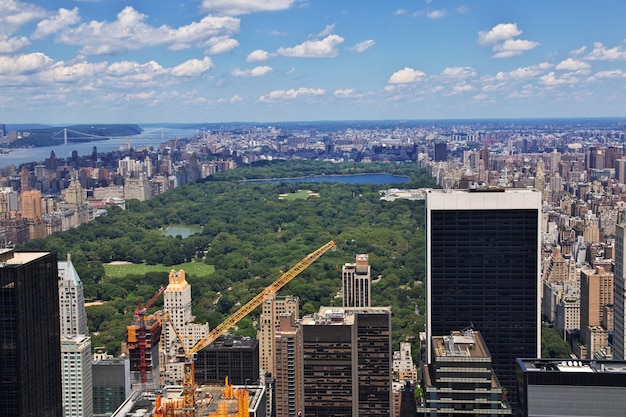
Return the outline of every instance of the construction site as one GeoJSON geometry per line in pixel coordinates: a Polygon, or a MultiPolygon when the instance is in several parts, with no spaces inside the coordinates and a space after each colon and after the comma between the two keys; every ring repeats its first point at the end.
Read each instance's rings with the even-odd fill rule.
{"type": "Polygon", "coordinates": [[[124,350],[130,360],[130,378],[134,393],[114,412],[113,417],[263,417],[267,415],[271,398],[271,381],[266,381],[259,371],[258,356],[258,341],[247,338],[226,337],[229,330],[295,277],[329,250],[336,247],[334,242],[330,241],[305,257],[221,323],[210,331],[207,325],[193,323],[194,318],[191,314],[191,289],[185,279],[184,270],[170,272],[169,285],[161,288],[144,306],[138,303],[132,322],[127,328],[124,350]],[[162,294],[165,298],[164,309],[148,315],[147,310],[162,294]]]}

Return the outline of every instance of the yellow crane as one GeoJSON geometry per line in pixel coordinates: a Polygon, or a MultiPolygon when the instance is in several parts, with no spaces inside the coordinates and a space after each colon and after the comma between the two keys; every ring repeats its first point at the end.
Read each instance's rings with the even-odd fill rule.
{"type": "Polygon", "coordinates": [[[198,341],[189,351],[185,350],[184,344],[172,323],[168,313],[165,314],[165,319],[169,321],[182,348],[182,355],[179,357],[184,360],[183,381],[183,399],[182,416],[187,417],[195,417],[195,401],[194,394],[195,390],[194,361],[196,353],[209,345],[252,311],[261,305],[263,301],[273,295],[316,260],[329,250],[337,246],[332,240],[327,243],[305,257],[275,281],[249,301],[233,314],[198,341]]]}

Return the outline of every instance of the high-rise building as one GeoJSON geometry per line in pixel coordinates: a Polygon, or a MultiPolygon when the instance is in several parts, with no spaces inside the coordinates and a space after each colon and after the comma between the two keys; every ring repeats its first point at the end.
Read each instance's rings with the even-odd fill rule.
{"type": "Polygon", "coordinates": [[[447,144],[444,142],[436,142],[434,145],[434,155],[433,160],[437,162],[442,162],[447,160],[447,152],[448,154],[447,148],[447,144]]]}
{"type": "Polygon", "coordinates": [[[491,359],[488,348],[485,344],[479,332],[468,329],[463,331],[454,331],[446,336],[435,336],[427,343],[431,344],[434,357],[429,365],[423,367],[422,372],[424,391],[424,416],[434,417],[439,416],[477,416],[494,417],[512,414],[506,397],[492,369],[491,359]]]}
{"type": "Polygon", "coordinates": [[[545,359],[519,358],[516,364],[517,372],[518,398],[517,417],[526,417],[592,416],[619,417],[626,416],[626,362],[622,361],[557,359],[545,359]]]}
{"type": "Polygon", "coordinates": [[[61,337],[61,344],[62,367],[63,389],[63,404],[65,416],[76,417],[93,417],[92,367],[91,338],[86,335],[78,335],[71,338],[61,337]]]}
{"type": "Polygon", "coordinates": [[[95,360],[92,364],[93,394],[93,405],[94,417],[106,417],[111,416],[116,409],[131,395],[130,372],[130,364],[128,359],[115,359],[109,358],[95,360]]]}
{"type": "Polygon", "coordinates": [[[3,415],[14,417],[28,416],[55,417],[63,417],[63,403],[61,377],[61,354],[59,320],[58,288],[57,257],[56,252],[29,252],[7,250],[0,252],[0,338],[2,342],[0,360],[0,407],[3,415]]]}
{"type": "Polygon", "coordinates": [[[183,362],[168,360],[177,357],[179,346],[176,332],[180,336],[186,345],[184,349],[189,350],[203,337],[209,332],[208,323],[202,324],[197,324],[193,322],[195,318],[192,314],[191,304],[192,300],[191,287],[186,280],[185,270],[171,270],[169,276],[169,282],[163,294],[164,302],[164,311],[168,312],[175,329],[167,322],[163,323],[164,329],[161,341],[161,363],[165,364],[166,380],[172,384],[183,379],[183,362]]]}
{"type": "Polygon", "coordinates": [[[609,271],[605,271],[603,267],[598,266],[593,270],[582,270],[580,282],[581,289],[580,304],[580,314],[581,312],[580,324],[581,336],[587,348],[587,359],[593,358],[595,353],[601,351],[606,351],[609,345],[608,340],[608,331],[614,330],[603,326],[605,307],[613,305],[614,291],[613,284],[614,278],[613,273],[609,271]]]}
{"type": "Polygon", "coordinates": [[[71,338],[77,335],[89,335],[82,282],[71,261],[70,253],[65,261],[58,261],[58,286],[60,313],[61,336],[71,338]]]}
{"type": "Polygon", "coordinates": [[[275,417],[296,417],[304,414],[304,392],[302,338],[302,329],[293,313],[282,313],[279,318],[279,327],[275,335],[275,373],[273,374],[275,382],[274,388],[275,394],[275,417]]]}
{"type": "Polygon", "coordinates": [[[369,307],[371,302],[371,276],[370,267],[367,254],[356,254],[356,263],[345,263],[342,268],[343,307],[369,307]]]}
{"type": "Polygon", "coordinates": [[[61,339],[63,402],[65,416],[86,417],[93,417],[92,388],[92,369],[91,340],[89,336],[82,283],[71,261],[69,253],[66,261],[57,261],[60,328],[61,339]]]}
{"type": "Polygon", "coordinates": [[[625,249],[626,225],[619,223],[616,227],[615,250],[614,292],[614,323],[613,346],[613,359],[618,360],[624,360],[626,357],[626,347],[625,338],[626,330],[625,311],[626,289],[625,281],[626,253],[625,249]]]}
{"type": "Polygon", "coordinates": [[[194,365],[195,371],[194,375],[197,384],[223,384],[227,376],[230,383],[238,385],[259,384],[259,349],[257,340],[246,337],[229,336],[220,337],[211,344],[198,352],[194,365]]]}
{"type": "MultiPolygon", "coordinates": [[[[493,368],[502,386],[509,391],[513,409],[515,409],[515,358],[520,357],[541,357],[540,276],[540,233],[541,193],[534,190],[479,188],[474,190],[460,191],[429,190],[426,195],[426,336],[429,341],[435,335],[449,334],[450,329],[479,328],[492,357],[493,368]]],[[[430,365],[434,360],[435,353],[430,342],[427,346],[426,359],[430,365]]]]}
{"type": "Polygon", "coordinates": [[[319,313],[302,319],[303,326],[304,384],[305,411],[303,416],[332,417],[359,417],[389,416],[391,412],[392,384],[391,376],[392,364],[391,337],[391,309],[387,307],[352,308],[321,307],[319,313]]]}
{"type": "MultiPolygon", "coordinates": [[[[162,338],[162,329],[161,318],[153,315],[144,316],[145,334],[145,373],[147,386],[154,386],[160,384],[160,372],[159,343],[162,338]]],[[[134,316],[132,324],[127,326],[126,337],[126,345],[130,362],[130,375],[132,384],[143,384],[142,377],[142,363],[143,361],[141,351],[142,347],[141,334],[141,318],[134,316]]]]}
{"type": "Polygon", "coordinates": [[[292,296],[278,296],[274,295],[263,301],[261,315],[259,321],[260,325],[257,334],[257,338],[259,342],[259,348],[260,364],[261,368],[264,372],[274,374],[275,372],[274,362],[275,352],[275,340],[276,332],[280,325],[280,315],[287,313],[292,313],[295,319],[299,319],[299,298],[292,296]]]}

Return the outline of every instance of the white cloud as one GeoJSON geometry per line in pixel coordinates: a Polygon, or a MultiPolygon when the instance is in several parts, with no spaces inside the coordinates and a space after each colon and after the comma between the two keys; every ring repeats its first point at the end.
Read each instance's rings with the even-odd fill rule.
{"type": "MultiPolygon", "coordinates": [[[[66,83],[70,83],[74,84],[82,82],[88,82],[96,78],[105,71],[107,67],[107,63],[95,63],[81,62],[66,66],[64,62],[56,62],[49,70],[42,74],[42,79],[48,82],[66,83]]],[[[90,86],[82,89],[94,89],[94,87],[90,86]]]]}
{"type": "Polygon", "coordinates": [[[591,60],[626,60],[626,51],[623,47],[619,46],[612,48],[606,48],[601,42],[595,42],[594,45],[594,49],[587,55],[586,59],[591,60]]]}
{"type": "Polygon", "coordinates": [[[472,85],[465,83],[454,85],[450,95],[455,95],[460,94],[465,92],[474,91],[475,89],[472,85]]]}
{"type": "Polygon", "coordinates": [[[413,69],[406,66],[404,69],[398,71],[391,75],[388,81],[388,84],[410,84],[415,83],[421,80],[426,75],[422,71],[413,69]]]}
{"type": "Polygon", "coordinates": [[[76,6],[74,9],[70,10],[64,8],[60,8],[57,14],[50,17],[39,22],[35,31],[32,36],[33,39],[41,39],[51,34],[55,33],[64,28],[77,23],[80,21],[80,17],[78,13],[78,9],[76,6]]]}
{"type": "Polygon", "coordinates": [[[356,51],[360,53],[362,53],[366,51],[375,45],[375,41],[371,39],[357,43],[351,48],[349,49],[356,51]]]}
{"type": "Polygon", "coordinates": [[[477,75],[476,71],[470,67],[448,67],[443,70],[442,73],[443,76],[453,78],[464,78],[473,77],[477,75]]]}
{"type": "Polygon", "coordinates": [[[404,9],[398,9],[395,11],[395,15],[404,15],[408,12],[404,9]]]}
{"type": "Polygon", "coordinates": [[[250,53],[249,53],[246,59],[247,62],[257,62],[264,61],[270,58],[271,54],[266,51],[258,49],[250,53]]]}
{"type": "Polygon", "coordinates": [[[290,57],[321,58],[326,58],[338,56],[337,46],[344,42],[344,38],[334,34],[326,37],[326,38],[319,40],[309,40],[290,48],[286,48],[282,47],[278,49],[276,53],[281,56],[290,57]]]}
{"type": "Polygon", "coordinates": [[[571,58],[567,58],[567,59],[557,64],[556,69],[559,70],[577,71],[582,70],[589,69],[590,65],[587,62],[575,60],[571,58]]]}
{"type": "Polygon", "coordinates": [[[518,68],[514,70],[507,72],[498,72],[495,77],[495,79],[500,80],[505,80],[510,79],[514,80],[530,78],[535,77],[543,73],[545,68],[543,68],[541,64],[537,66],[531,66],[518,68]]]}
{"type": "Polygon", "coordinates": [[[355,92],[355,89],[351,88],[349,89],[341,89],[335,90],[334,95],[334,96],[339,97],[344,97],[342,98],[353,96],[355,92]]]}
{"type": "Polygon", "coordinates": [[[585,46],[583,46],[579,48],[570,52],[571,55],[575,56],[579,56],[583,54],[587,49],[587,47],[585,46]]]}
{"type": "Polygon", "coordinates": [[[496,53],[494,54],[494,58],[506,58],[520,55],[525,51],[533,49],[539,45],[538,42],[523,40],[515,39],[517,40],[510,39],[506,39],[503,43],[495,45],[493,49],[496,53]]]}
{"type": "Polygon", "coordinates": [[[269,66],[258,66],[251,69],[241,70],[240,68],[236,68],[230,72],[232,75],[242,77],[253,77],[262,76],[267,74],[273,70],[273,68],[269,66]]]}
{"type": "Polygon", "coordinates": [[[210,57],[205,57],[201,60],[195,59],[191,59],[180,64],[176,66],[171,69],[171,74],[177,77],[195,77],[200,75],[211,69],[214,65],[210,57]]]}
{"type": "Polygon", "coordinates": [[[295,99],[299,97],[303,97],[318,96],[323,95],[327,92],[323,89],[317,89],[301,87],[297,89],[281,90],[275,90],[266,95],[261,96],[259,99],[262,102],[272,102],[286,100],[291,100],[295,99]]]}
{"type": "Polygon", "coordinates": [[[42,53],[32,53],[16,56],[0,56],[0,74],[5,75],[24,75],[36,73],[46,68],[52,63],[52,59],[42,53]]]}
{"type": "Polygon", "coordinates": [[[591,79],[594,80],[600,78],[626,78],[626,73],[619,69],[615,69],[617,70],[610,70],[600,71],[595,74],[594,75],[591,79]]]}
{"type": "Polygon", "coordinates": [[[335,28],[335,24],[329,24],[320,32],[319,32],[317,36],[320,37],[325,37],[333,33],[335,28]]]}
{"type": "Polygon", "coordinates": [[[479,31],[479,44],[484,45],[494,44],[498,42],[513,38],[520,35],[522,31],[518,29],[516,23],[503,23],[495,25],[490,31],[479,31]]]}
{"type": "Polygon", "coordinates": [[[481,45],[493,45],[494,58],[507,58],[520,55],[524,52],[533,49],[539,45],[539,42],[517,39],[512,38],[521,35],[522,31],[518,29],[516,23],[507,23],[505,24],[499,24],[495,26],[489,31],[479,31],[478,43],[481,45]]]}
{"type": "Polygon", "coordinates": [[[202,5],[202,9],[206,11],[214,11],[228,15],[238,15],[266,11],[276,11],[288,9],[295,3],[295,0],[203,0],[202,5]]]}
{"type": "Polygon", "coordinates": [[[232,38],[215,38],[212,42],[211,46],[207,52],[207,54],[213,55],[230,52],[230,51],[239,46],[239,42],[232,38]]]}
{"type": "Polygon", "coordinates": [[[447,13],[446,9],[442,9],[440,10],[434,10],[427,13],[426,14],[427,17],[431,19],[439,19],[444,17],[448,14],[447,13]]]}
{"type": "Polygon", "coordinates": [[[7,36],[15,32],[22,26],[36,19],[43,18],[47,15],[47,12],[37,6],[31,4],[13,0],[0,0],[0,36],[7,36]]]}
{"type": "Polygon", "coordinates": [[[229,101],[232,105],[233,104],[243,101],[243,98],[238,95],[234,95],[229,101]]]}
{"type": "Polygon", "coordinates": [[[23,37],[17,37],[7,38],[0,40],[0,53],[7,54],[12,54],[29,45],[30,41],[26,37],[22,36],[23,37]]]}
{"type": "Polygon", "coordinates": [[[469,7],[462,5],[458,7],[457,6],[456,12],[459,14],[463,14],[469,12],[469,7]]]}
{"type": "Polygon", "coordinates": [[[574,84],[579,82],[579,79],[572,74],[573,73],[568,73],[564,74],[560,77],[556,76],[555,72],[551,72],[541,77],[540,76],[540,81],[544,84],[548,86],[554,86],[568,84],[574,84]]]}
{"type": "Polygon", "coordinates": [[[81,53],[88,55],[108,54],[126,50],[134,50],[149,46],[168,45],[170,49],[177,50],[189,48],[195,45],[209,45],[214,37],[221,38],[239,31],[239,19],[230,17],[206,16],[198,22],[193,22],[188,25],[177,28],[172,28],[166,25],[158,27],[153,27],[145,23],[146,15],[140,13],[128,6],[117,15],[117,20],[113,22],[92,21],[82,24],[75,28],[67,28],[60,33],[58,40],[63,43],[83,46],[81,53]]]}

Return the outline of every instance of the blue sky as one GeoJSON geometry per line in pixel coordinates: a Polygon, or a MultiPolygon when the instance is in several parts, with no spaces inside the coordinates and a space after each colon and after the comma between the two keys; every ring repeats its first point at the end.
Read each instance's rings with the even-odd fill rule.
{"type": "Polygon", "coordinates": [[[151,0],[32,1],[0,0],[0,123],[124,123],[328,120],[369,119],[427,119],[626,116],[626,1],[611,0],[595,1],[572,0],[481,1],[431,0],[398,1],[366,0],[151,0]]]}

